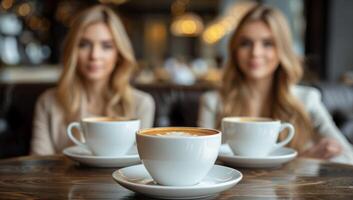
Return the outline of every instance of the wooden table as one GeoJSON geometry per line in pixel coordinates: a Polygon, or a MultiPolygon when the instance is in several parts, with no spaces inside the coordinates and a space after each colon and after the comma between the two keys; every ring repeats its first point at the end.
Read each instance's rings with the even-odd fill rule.
{"type": "MultiPolygon", "coordinates": [[[[109,169],[91,168],[78,165],[62,155],[57,155],[53,156],[23,157],[0,161],[0,199],[125,199],[147,199],[147,197],[137,194],[122,187],[113,180],[111,175],[116,169],[109,169]]],[[[301,159],[297,159],[286,165],[279,168],[271,169],[258,169],[254,170],[246,169],[238,169],[243,173],[244,177],[242,181],[231,189],[208,199],[255,199],[259,198],[278,199],[347,199],[353,199],[353,166],[334,163],[322,162],[317,160],[301,159]]]]}

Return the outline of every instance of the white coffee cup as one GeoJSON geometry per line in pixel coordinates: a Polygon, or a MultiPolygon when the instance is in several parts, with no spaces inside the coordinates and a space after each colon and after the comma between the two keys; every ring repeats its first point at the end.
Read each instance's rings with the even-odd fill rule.
{"type": "Polygon", "coordinates": [[[254,157],[266,157],[273,151],[288,144],[294,136],[295,132],[294,128],[291,124],[267,118],[245,117],[227,117],[222,119],[222,131],[224,135],[226,141],[229,145],[233,152],[233,153],[241,156],[254,157]],[[289,129],[288,134],[285,139],[278,143],[277,142],[279,134],[285,129],[289,129]]]}
{"type": "Polygon", "coordinates": [[[70,139],[76,144],[91,151],[94,155],[99,156],[118,156],[126,154],[132,147],[135,142],[135,135],[136,131],[140,128],[140,120],[134,119],[127,119],[107,117],[93,117],[89,118],[85,118],[78,122],[71,122],[67,128],[67,134],[70,139]],[[74,128],[78,129],[82,137],[85,142],[84,143],[74,137],[72,130],[74,128]]]}
{"type": "Polygon", "coordinates": [[[163,128],[155,128],[139,130],[136,135],[136,141],[139,155],[145,167],[153,179],[160,185],[173,186],[188,186],[197,184],[203,179],[214,165],[216,160],[221,142],[221,132],[217,130],[200,128],[174,127],[167,127],[163,128]],[[190,133],[191,135],[175,134],[173,133],[190,133]],[[172,133],[168,135],[163,135],[166,133],[172,133]]]}

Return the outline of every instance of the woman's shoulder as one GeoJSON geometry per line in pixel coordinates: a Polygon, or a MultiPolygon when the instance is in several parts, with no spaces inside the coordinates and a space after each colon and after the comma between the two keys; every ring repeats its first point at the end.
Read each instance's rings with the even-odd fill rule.
{"type": "Polygon", "coordinates": [[[56,96],[56,88],[52,88],[45,90],[38,98],[36,104],[37,109],[48,112],[58,112],[60,106],[59,105],[56,96]]]}
{"type": "Polygon", "coordinates": [[[314,97],[321,98],[321,94],[319,90],[316,88],[309,86],[299,85],[295,85],[292,89],[293,94],[298,97],[314,97]]]}
{"type": "MultiPolygon", "coordinates": [[[[135,112],[140,113],[138,114],[145,116],[149,114],[147,113],[154,113],[155,109],[155,102],[152,96],[152,95],[149,94],[143,91],[134,88],[132,89],[132,93],[133,99],[135,112]]],[[[152,125],[147,125],[149,126],[153,125],[151,124],[152,125]]]]}
{"type": "Polygon", "coordinates": [[[46,90],[45,90],[39,97],[37,102],[42,102],[42,103],[46,102],[51,103],[55,102],[56,98],[56,88],[51,88],[46,90]]]}
{"type": "Polygon", "coordinates": [[[201,103],[207,106],[208,107],[212,108],[216,108],[217,106],[217,104],[218,106],[220,102],[219,99],[220,101],[220,96],[218,91],[216,90],[210,90],[212,91],[208,91],[204,93],[201,97],[201,103]]]}
{"type": "Polygon", "coordinates": [[[219,99],[219,92],[215,90],[210,90],[212,91],[208,91],[203,94],[202,93],[202,98],[209,101],[217,101],[215,100],[219,99]]]}
{"type": "Polygon", "coordinates": [[[306,105],[312,105],[317,104],[320,100],[321,102],[321,94],[319,90],[313,87],[301,85],[296,85],[294,86],[293,86],[291,91],[294,96],[295,96],[302,102],[306,105]]]}
{"type": "Polygon", "coordinates": [[[148,93],[135,88],[132,88],[132,95],[135,100],[142,101],[147,100],[145,101],[150,101],[154,102],[153,99],[152,95],[148,93]]]}

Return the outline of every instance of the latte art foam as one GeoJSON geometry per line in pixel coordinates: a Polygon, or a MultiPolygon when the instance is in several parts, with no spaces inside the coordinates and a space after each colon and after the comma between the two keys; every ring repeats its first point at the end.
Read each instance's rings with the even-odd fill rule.
{"type": "Polygon", "coordinates": [[[167,136],[165,137],[171,136],[176,137],[174,136],[179,137],[192,137],[199,136],[198,134],[194,134],[186,132],[177,131],[173,131],[171,132],[159,133],[155,135],[162,136],[167,136]]]}

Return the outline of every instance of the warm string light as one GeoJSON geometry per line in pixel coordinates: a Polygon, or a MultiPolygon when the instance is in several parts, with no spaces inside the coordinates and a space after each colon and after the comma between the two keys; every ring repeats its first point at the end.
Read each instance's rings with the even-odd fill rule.
{"type": "Polygon", "coordinates": [[[32,10],[32,8],[29,3],[25,3],[21,4],[19,7],[18,5],[17,14],[19,15],[23,17],[24,17],[30,14],[32,10]]]}
{"type": "Polygon", "coordinates": [[[173,23],[172,21],[171,29],[172,33],[177,36],[196,36],[200,34],[203,30],[203,26],[202,21],[200,17],[192,13],[186,13],[174,19],[173,23]]]}
{"type": "Polygon", "coordinates": [[[0,4],[3,9],[8,10],[12,8],[14,8],[15,14],[19,17],[23,17],[26,24],[31,30],[42,31],[48,31],[50,27],[50,22],[48,19],[38,16],[34,16],[33,13],[35,12],[32,4],[28,2],[20,3],[16,5],[16,1],[12,0],[2,0],[0,4]]]}
{"type": "Polygon", "coordinates": [[[227,10],[225,15],[217,19],[209,25],[207,27],[203,33],[202,38],[205,42],[209,44],[213,44],[217,42],[226,35],[233,31],[234,29],[237,25],[242,16],[251,8],[256,4],[253,2],[242,2],[240,3],[236,3],[234,4],[227,10]]]}
{"type": "Polygon", "coordinates": [[[14,1],[12,0],[2,0],[1,3],[2,8],[5,10],[6,10],[10,9],[13,5],[14,1]]]}
{"type": "Polygon", "coordinates": [[[171,7],[171,11],[174,18],[172,22],[171,29],[171,31],[174,35],[179,36],[198,36],[202,32],[204,27],[203,24],[202,19],[197,15],[193,13],[186,13],[186,8],[190,1],[191,0],[177,0],[175,1],[174,1],[171,7]]]}

